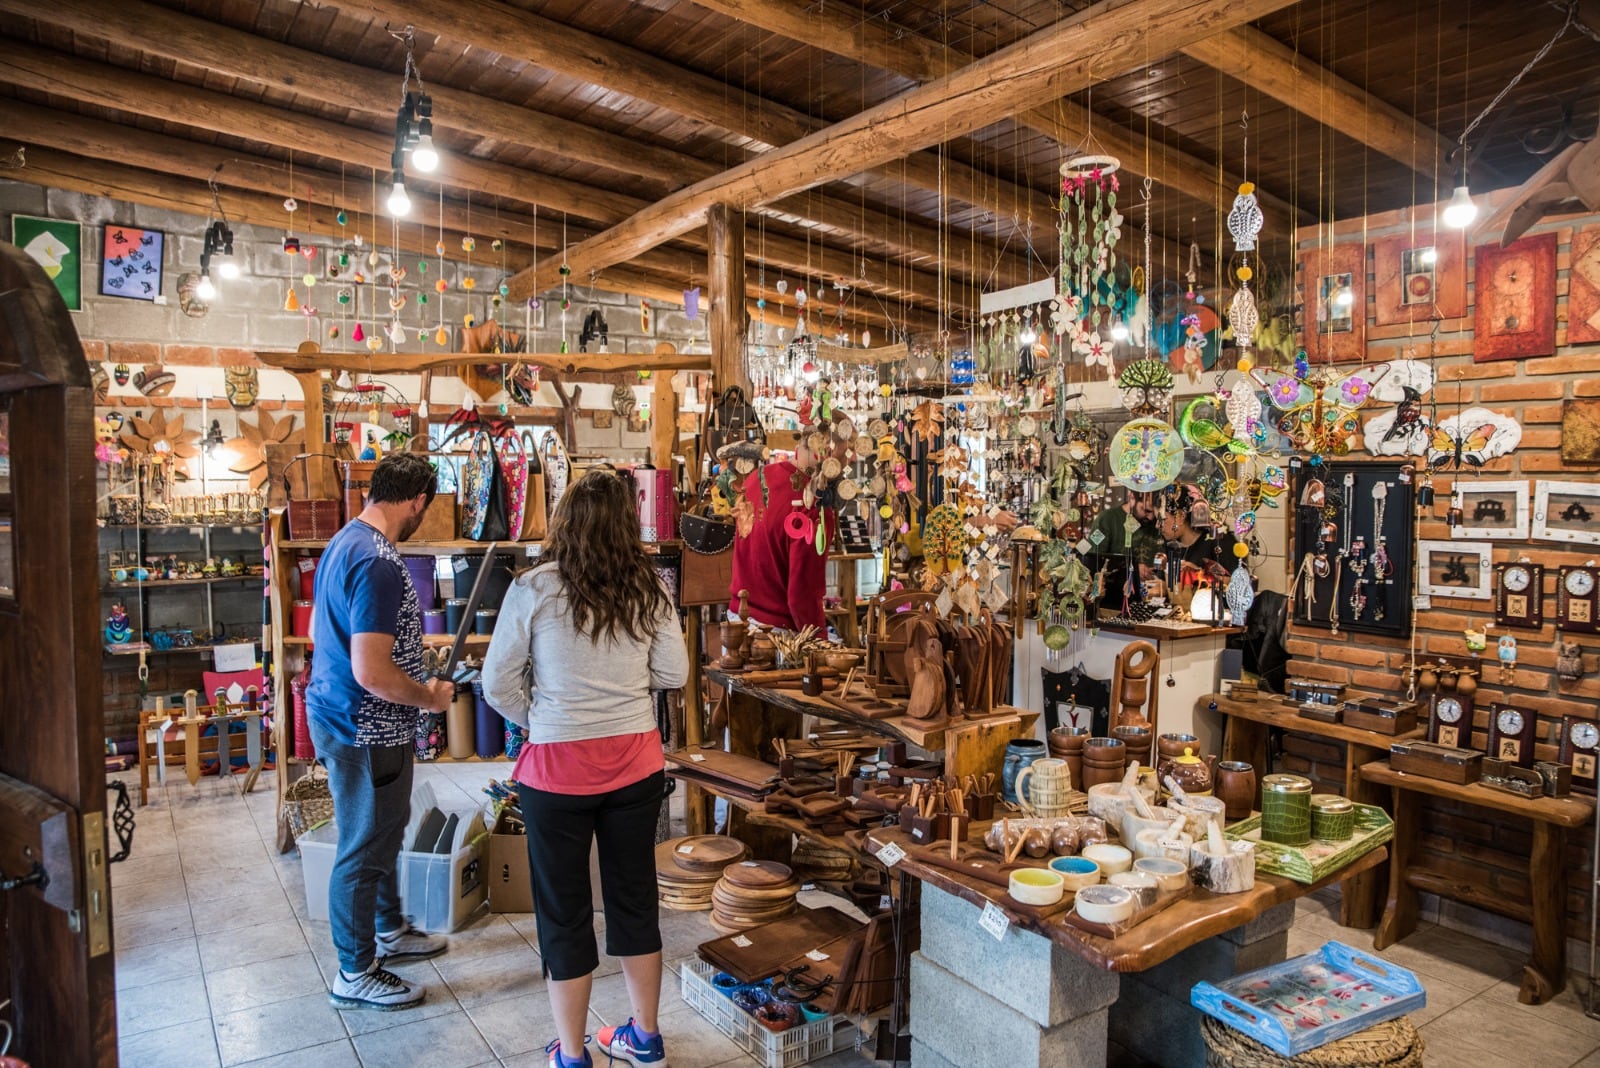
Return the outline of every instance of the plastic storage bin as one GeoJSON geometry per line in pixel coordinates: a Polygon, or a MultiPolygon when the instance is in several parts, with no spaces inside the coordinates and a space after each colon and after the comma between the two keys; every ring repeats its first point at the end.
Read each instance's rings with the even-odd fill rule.
{"type": "MultiPolygon", "coordinates": [[[[481,809],[440,810],[430,787],[424,784],[413,790],[410,818],[404,840],[408,847],[400,852],[398,867],[399,888],[404,911],[414,924],[430,932],[446,933],[456,930],[484,904],[487,898],[486,855],[488,832],[481,809]],[[437,818],[424,819],[431,810],[438,813],[437,818]]],[[[299,837],[309,916],[313,920],[327,921],[330,877],[337,845],[337,828],[330,822],[299,837]]]]}
{"type": "Polygon", "coordinates": [[[715,988],[710,981],[716,970],[704,961],[692,959],[682,963],[680,973],[682,998],[717,1029],[768,1068],[788,1068],[809,1063],[852,1045],[854,1028],[847,1017],[835,1014],[812,1022],[802,1022],[781,1033],[769,1031],[715,988]]]}

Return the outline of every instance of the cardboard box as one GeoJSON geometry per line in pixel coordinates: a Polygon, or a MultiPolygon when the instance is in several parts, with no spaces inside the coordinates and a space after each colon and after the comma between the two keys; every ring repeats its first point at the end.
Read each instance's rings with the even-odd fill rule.
{"type": "MultiPolygon", "coordinates": [[[[402,849],[398,859],[399,888],[404,912],[415,925],[430,932],[448,933],[461,927],[485,902],[489,885],[484,868],[489,837],[481,809],[450,811],[440,809],[431,788],[424,783],[413,791],[410,818],[404,840],[410,848],[402,849]]],[[[306,833],[297,840],[302,858],[309,918],[328,921],[329,884],[337,846],[337,827],[331,822],[306,833]]]]}
{"type": "MultiPolygon", "coordinates": [[[[531,913],[535,911],[531,886],[531,867],[526,838],[518,821],[508,818],[503,809],[496,818],[488,846],[489,876],[489,911],[493,913],[531,913]]],[[[603,901],[600,880],[597,843],[591,841],[589,864],[592,911],[603,912],[603,901]]]]}

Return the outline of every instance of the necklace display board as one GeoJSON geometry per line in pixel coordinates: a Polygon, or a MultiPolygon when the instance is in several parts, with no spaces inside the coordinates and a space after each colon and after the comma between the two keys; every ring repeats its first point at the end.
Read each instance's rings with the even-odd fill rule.
{"type": "Polygon", "coordinates": [[[1300,466],[1295,472],[1291,494],[1294,507],[1292,597],[1295,623],[1326,629],[1402,637],[1409,633],[1412,611],[1415,508],[1412,485],[1399,463],[1335,462],[1300,466]]]}

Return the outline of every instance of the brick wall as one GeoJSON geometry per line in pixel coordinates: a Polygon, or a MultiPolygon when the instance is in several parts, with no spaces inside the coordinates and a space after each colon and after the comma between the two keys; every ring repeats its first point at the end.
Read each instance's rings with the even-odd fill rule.
{"type": "MultiPolygon", "coordinates": [[[[1517,450],[1461,476],[1464,487],[1477,477],[1528,482],[1531,496],[1534,479],[1600,480],[1600,466],[1568,464],[1560,455],[1563,401],[1600,395],[1600,345],[1568,346],[1565,321],[1573,229],[1600,221],[1600,215],[1547,220],[1532,231],[1558,234],[1556,353],[1552,357],[1474,364],[1471,250],[1469,246],[1467,315],[1435,324],[1425,320],[1411,326],[1377,327],[1367,309],[1367,361],[1437,357],[1439,418],[1449,417],[1460,407],[1480,405],[1515,418],[1524,428],[1517,450]]],[[[1492,628],[1476,696],[1474,748],[1485,749],[1488,718],[1495,701],[1515,702],[1539,712],[1538,757],[1554,760],[1560,716],[1571,713],[1595,718],[1600,689],[1600,639],[1583,639],[1586,677],[1565,683],[1554,676],[1556,628],[1549,622],[1541,630],[1513,629],[1519,656],[1515,683],[1501,684],[1493,647],[1499,632],[1492,628]]],[[[1450,877],[1527,899],[1526,859],[1530,846],[1529,828],[1522,821],[1498,821],[1483,809],[1429,802],[1421,839],[1425,863],[1450,877]]],[[[1296,674],[1393,696],[1403,696],[1403,674],[1411,658],[1408,640],[1295,626],[1288,640],[1296,674]]],[[[1417,658],[1470,658],[1463,631],[1493,625],[1491,602],[1435,596],[1416,616],[1417,658]]],[[[1545,564],[1545,619],[1554,619],[1556,568],[1600,557],[1600,550],[1554,542],[1494,540],[1494,561],[1527,558],[1545,564]]],[[[1321,786],[1338,789],[1343,758],[1338,746],[1292,735],[1284,744],[1282,767],[1316,776],[1321,786]]],[[[1366,241],[1391,234],[1432,233],[1432,208],[1424,206],[1414,221],[1412,212],[1395,212],[1337,224],[1333,241],[1366,241]]],[[[1573,834],[1568,856],[1568,934],[1588,936],[1589,831],[1573,834]]],[[[1420,515],[1416,536],[1426,540],[1450,540],[1446,519],[1455,477],[1435,476],[1436,503],[1420,515]]],[[[1305,252],[1328,243],[1327,227],[1301,230],[1298,246],[1305,252]]],[[[1374,285],[1370,244],[1366,264],[1368,294],[1374,285]]],[[[1349,459],[1374,458],[1359,443],[1349,459]]]]}

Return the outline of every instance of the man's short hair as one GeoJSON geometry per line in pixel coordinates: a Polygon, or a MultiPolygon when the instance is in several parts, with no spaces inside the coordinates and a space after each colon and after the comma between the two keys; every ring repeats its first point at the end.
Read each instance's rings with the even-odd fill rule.
{"type": "Polygon", "coordinates": [[[437,475],[433,464],[415,453],[391,453],[380,460],[373,472],[367,496],[370,503],[403,503],[425,494],[430,503],[436,491],[437,475]]]}

